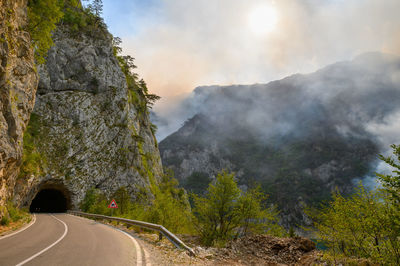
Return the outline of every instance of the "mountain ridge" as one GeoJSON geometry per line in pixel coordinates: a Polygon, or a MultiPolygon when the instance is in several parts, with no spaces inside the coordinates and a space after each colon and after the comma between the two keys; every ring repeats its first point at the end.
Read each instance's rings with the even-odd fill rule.
{"type": "Polygon", "coordinates": [[[284,223],[287,227],[308,222],[301,210],[303,204],[313,204],[329,198],[331,192],[337,188],[345,194],[351,193],[354,186],[354,180],[373,175],[378,154],[388,149],[379,140],[379,132],[371,131],[372,125],[384,123],[384,118],[400,114],[396,99],[400,99],[400,81],[396,77],[400,76],[400,57],[375,53],[363,54],[352,61],[341,62],[327,66],[311,74],[297,74],[265,84],[197,87],[190,98],[183,106],[195,115],[187,121],[179,130],[162,140],[159,145],[164,166],[172,168],[184,187],[190,190],[196,182],[192,175],[213,177],[219,171],[225,168],[236,172],[240,183],[245,186],[250,186],[254,182],[261,183],[265,192],[269,192],[271,201],[280,205],[284,218],[284,223]]]}

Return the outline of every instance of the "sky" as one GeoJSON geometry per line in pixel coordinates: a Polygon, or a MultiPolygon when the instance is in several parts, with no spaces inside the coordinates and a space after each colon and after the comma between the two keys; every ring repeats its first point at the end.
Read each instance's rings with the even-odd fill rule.
{"type": "Polygon", "coordinates": [[[264,83],[297,73],[309,73],[329,64],[345,60],[350,60],[363,52],[378,51],[400,55],[400,0],[199,0],[103,0],[104,6],[103,16],[112,34],[121,38],[124,53],[133,56],[136,60],[138,74],[146,81],[151,92],[163,97],[153,108],[158,114],[167,115],[170,108],[186,97],[196,86],[264,83]]]}

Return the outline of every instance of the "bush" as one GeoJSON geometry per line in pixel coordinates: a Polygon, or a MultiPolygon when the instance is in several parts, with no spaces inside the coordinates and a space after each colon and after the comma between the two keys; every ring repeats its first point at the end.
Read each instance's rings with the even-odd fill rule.
{"type": "MultiPolygon", "coordinates": [[[[347,198],[336,192],[333,196],[333,200],[323,207],[318,210],[309,210],[308,213],[313,219],[317,235],[329,249],[327,255],[336,264],[338,260],[343,260],[343,257],[363,258],[368,259],[376,263],[386,265],[400,265],[400,209],[399,204],[400,194],[400,166],[393,158],[380,156],[380,158],[394,168],[393,175],[388,175],[376,174],[384,187],[375,191],[367,191],[361,184],[355,194],[347,198]]],[[[400,160],[400,146],[392,145],[395,156],[400,160]]]]}
{"type": "Polygon", "coordinates": [[[10,222],[10,220],[7,216],[3,216],[1,220],[0,221],[0,225],[4,226],[8,226],[10,222]]]}
{"type": "Polygon", "coordinates": [[[193,194],[194,206],[195,225],[203,243],[208,246],[218,244],[223,244],[229,239],[250,233],[268,233],[276,235],[284,235],[284,229],[277,224],[277,211],[273,208],[263,208],[263,202],[266,197],[260,192],[260,188],[251,189],[245,193],[239,189],[233,175],[224,171],[218,174],[215,184],[210,184],[204,198],[193,194]]]}
{"type": "Polygon", "coordinates": [[[11,220],[14,222],[16,222],[22,219],[24,216],[21,210],[20,210],[13,205],[14,204],[8,203],[7,205],[7,209],[11,220]]]}
{"type": "Polygon", "coordinates": [[[55,29],[57,24],[63,15],[61,2],[57,0],[28,0],[28,20],[27,31],[30,33],[34,49],[35,49],[35,59],[38,64],[44,64],[48,49],[53,45],[52,37],[52,33],[55,29]]]}
{"type": "Polygon", "coordinates": [[[183,189],[178,187],[178,181],[172,177],[172,172],[168,172],[162,176],[160,183],[151,185],[154,196],[153,200],[145,197],[134,204],[130,212],[130,217],[136,217],[139,219],[153,223],[161,224],[169,230],[175,233],[191,233],[193,230],[191,220],[191,211],[187,195],[183,189]]]}
{"type": "Polygon", "coordinates": [[[27,31],[30,33],[32,42],[35,52],[35,59],[38,64],[43,64],[48,51],[53,44],[52,35],[55,29],[61,25],[68,26],[64,28],[72,34],[76,34],[83,32],[93,37],[97,37],[107,35],[106,26],[101,16],[102,2],[99,0],[95,0],[86,8],[83,7],[80,0],[28,0],[28,20],[27,31]]]}
{"type": "Polygon", "coordinates": [[[24,131],[23,144],[23,153],[22,164],[20,168],[19,178],[22,178],[32,174],[35,175],[39,175],[43,173],[43,167],[46,163],[46,159],[43,154],[39,152],[36,146],[40,140],[42,124],[39,116],[33,113],[32,112],[29,123],[25,132],[24,131]]]}
{"type": "Polygon", "coordinates": [[[178,187],[178,182],[169,174],[164,174],[159,184],[150,184],[153,195],[148,196],[146,192],[138,193],[137,201],[132,200],[126,188],[124,187],[119,188],[112,196],[116,201],[118,205],[118,209],[112,210],[107,207],[112,198],[107,198],[101,191],[94,188],[88,190],[80,206],[81,210],[85,212],[107,215],[112,215],[132,219],[145,221],[162,225],[169,230],[175,233],[189,233],[193,231],[191,224],[191,217],[190,206],[188,202],[187,196],[184,190],[178,187]]]}
{"type": "Polygon", "coordinates": [[[364,187],[360,184],[358,192],[347,199],[337,193],[333,195],[333,201],[313,215],[314,225],[317,230],[317,236],[329,248],[328,253],[334,260],[345,257],[367,258],[377,263],[386,264],[400,263],[400,243],[398,242],[399,232],[396,228],[392,219],[394,212],[394,206],[388,202],[388,195],[381,191],[366,191],[364,187]]]}

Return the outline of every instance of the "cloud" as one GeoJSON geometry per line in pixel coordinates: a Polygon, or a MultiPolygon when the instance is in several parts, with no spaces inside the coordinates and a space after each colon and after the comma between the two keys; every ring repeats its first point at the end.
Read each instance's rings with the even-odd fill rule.
{"type": "MultiPolygon", "coordinates": [[[[109,0],[105,0],[106,7],[120,3],[118,8],[110,8],[110,12],[114,10],[129,10],[130,17],[109,19],[116,21],[123,41],[124,52],[135,56],[139,74],[147,81],[151,91],[163,97],[154,110],[162,117],[170,116],[175,106],[197,86],[211,84],[219,85],[265,83],[295,73],[309,73],[335,61],[348,60],[361,53],[368,51],[380,51],[400,54],[400,17],[397,12],[400,8],[400,0],[329,0],[325,1],[315,0],[217,0],[153,0],[144,5],[142,0],[117,2],[109,0]],[[266,4],[276,7],[278,18],[276,29],[263,36],[255,35],[248,26],[248,15],[253,9],[266,4]]],[[[107,17],[107,7],[105,11],[107,17]]]]}

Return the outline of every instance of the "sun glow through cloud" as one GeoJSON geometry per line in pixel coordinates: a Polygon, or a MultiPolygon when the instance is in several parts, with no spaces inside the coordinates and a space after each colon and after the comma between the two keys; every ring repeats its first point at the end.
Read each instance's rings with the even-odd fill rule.
{"type": "Polygon", "coordinates": [[[260,6],[253,8],[250,12],[248,16],[248,25],[250,29],[254,34],[259,35],[265,35],[275,30],[278,22],[278,13],[276,8],[272,5],[263,5],[265,6],[260,6]]]}

